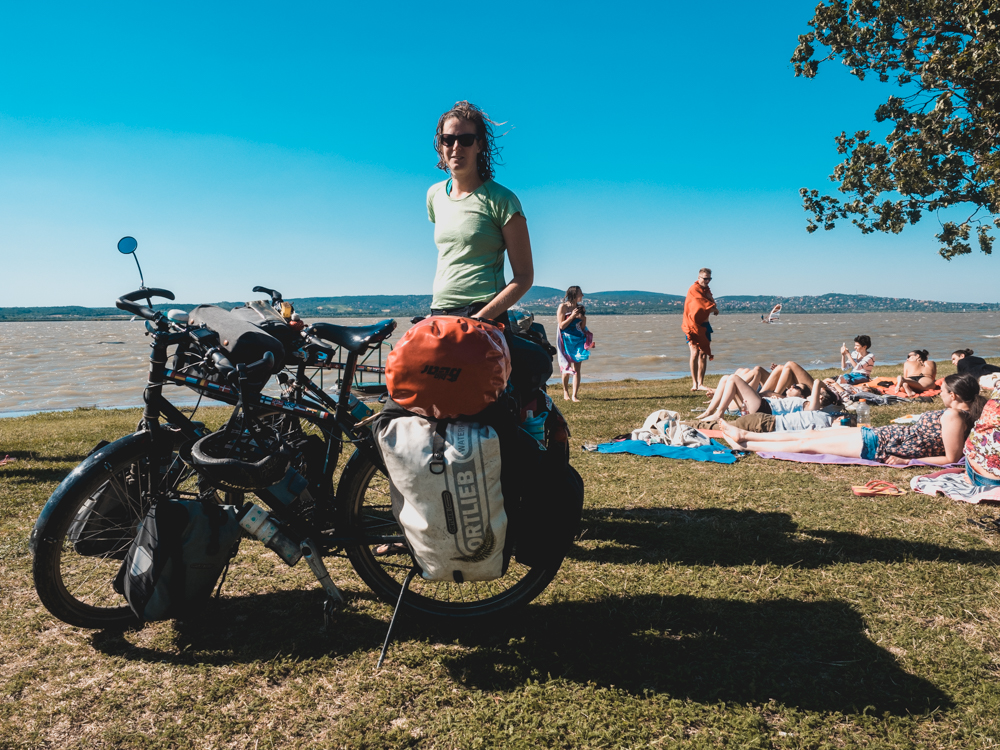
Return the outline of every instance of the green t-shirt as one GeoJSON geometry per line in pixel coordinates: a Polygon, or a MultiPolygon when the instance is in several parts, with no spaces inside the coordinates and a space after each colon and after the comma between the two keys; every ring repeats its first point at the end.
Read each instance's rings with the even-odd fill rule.
{"type": "Polygon", "coordinates": [[[491,300],[507,285],[504,279],[504,255],[506,248],[501,228],[516,214],[523,213],[519,200],[511,191],[492,180],[487,181],[471,194],[457,200],[450,198],[451,179],[432,185],[427,194],[427,208],[430,221],[435,223],[434,239],[438,249],[438,261],[433,287],[432,308],[448,309],[491,300]]]}

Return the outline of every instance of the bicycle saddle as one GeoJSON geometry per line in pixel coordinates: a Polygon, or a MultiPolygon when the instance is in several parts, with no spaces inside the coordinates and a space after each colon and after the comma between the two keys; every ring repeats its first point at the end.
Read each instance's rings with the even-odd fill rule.
{"type": "Polygon", "coordinates": [[[396,321],[392,319],[387,319],[370,326],[359,326],[349,327],[326,323],[315,323],[309,328],[309,333],[319,338],[344,348],[351,352],[360,353],[369,347],[380,342],[388,337],[396,328],[396,321]]]}

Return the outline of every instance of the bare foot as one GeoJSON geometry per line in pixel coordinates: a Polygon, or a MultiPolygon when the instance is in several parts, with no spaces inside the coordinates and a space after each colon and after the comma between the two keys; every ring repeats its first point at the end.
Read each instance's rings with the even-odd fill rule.
{"type": "Polygon", "coordinates": [[[710,391],[712,390],[703,384],[699,384],[695,390],[702,391],[710,391]]]}
{"type": "Polygon", "coordinates": [[[743,429],[738,428],[724,420],[719,420],[718,424],[719,428],[727,437],[732,438],[734,442],[745,441],[746,439],[746,433],[743,429]]]}
{"type": "Polygon", "coordinates": [[[580,401],[580,399],[576,397],[574,397],[573,396],[572,401],[575,402],[579,403],[580,401]]]}
{"type": "Polygon", "coordinates": [[[570,397],[569,394],[564,392],[564,400],[570,401],[570,397]]]}
{"type": "Polygon", "coordinates": [[[746,446],[741,444],[730,437],[728,435],[724,435],[724,439],[734,450],[741,451],[746,450],[746,446]]]}

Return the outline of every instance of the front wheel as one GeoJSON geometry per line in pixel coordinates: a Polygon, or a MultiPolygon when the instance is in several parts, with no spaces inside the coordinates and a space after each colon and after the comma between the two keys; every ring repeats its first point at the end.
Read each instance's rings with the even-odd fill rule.
{"type": "Polygon", "coordinates": [[[154,497],[168,493],[173,497],[197,493],[196,478],[170,447],[157,449],[148,432],[139,432],[106,446],[89,457],[64,480],[50,498],[32,532],[33,574],[36,591],[45,607],[55,616],[67,623],[85,628],[122,628],[138,624],[123,595],[115,590],[114,581],[141,522],[146,515],[154,497]]]}
{"type": "MultiPolygon", "coordinates": [[[[396,604],[405,577],[414,564],[408,552],[380,556],[375,554],[386,538],[403,538],[392,512],[388,478],[362,453],[356,453],[346,469],[336,494],[343,500],[346,526],[351,536],[361,539],[361,543],[348,546],[347,553],[352,566],[379,598],[391,604],[396,604]]],[[[461,583],[425,580],[418,576],[414,577],[402,604],[413,613],[431,618],[487,618],[524,606],[540,594],[553,579],[562,561],[561,557],[530,568],[511,559],[506,575],[492,581],[470,581],[461,583]]]]}

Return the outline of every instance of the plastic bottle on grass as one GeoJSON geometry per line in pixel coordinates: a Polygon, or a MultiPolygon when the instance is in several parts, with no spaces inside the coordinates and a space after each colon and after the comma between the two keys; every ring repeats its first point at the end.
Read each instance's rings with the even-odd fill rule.
{"type": "Polygon", "coordinates": [[[871,422],[870,407],[866,400],[862,399],[857,406],[856,411],[858,427],[871,427],[871,422]]]}

